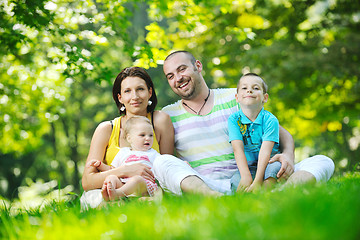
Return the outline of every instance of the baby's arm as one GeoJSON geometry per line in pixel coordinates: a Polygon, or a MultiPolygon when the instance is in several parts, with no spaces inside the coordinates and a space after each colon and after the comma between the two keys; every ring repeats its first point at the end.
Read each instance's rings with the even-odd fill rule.
{"type": "Polygon", "coordinates": [[[258,158],[258,162],[256,174],[253,182],[251,185],[246,191],[252,191],[257,188],[261,186],[264,180],[264,176],[266,168],[269,162],[274,143],[273,141],[264,141],[261,146],[258,158]]]}
{"type": "Polygon", "coordinates": [[[252,181],[252,177],[248,166],[246,157],[245,155],[243,142],[240,140],[233,140],[231,142],[233,149],[235,157],[236,162],[240,173],[241,178],[237,191],[242,191],[244,190],[251,185],[252,181]]]}
{"type": "Polygon", "coordinates": [[[89,160],[89,164],[88,162],[89,166],[91,166],[97,168],[98,170],[102,172],[107,171],[113,168],[113,167],[106,164],[98,160],[91,160],[90,162],[89,160]]]}

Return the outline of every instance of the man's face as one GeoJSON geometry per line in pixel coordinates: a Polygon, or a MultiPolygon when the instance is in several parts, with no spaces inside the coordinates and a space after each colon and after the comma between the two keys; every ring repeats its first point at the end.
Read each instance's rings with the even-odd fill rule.
{"type": "Polygon", "coordinates": [[[170,86],[175,93],[183,99],[189,100],[195,97],[198,92],[200,91],[199,87],[201,79],[201,68],[198,66],[199,62],[195,62],[195,67],[191,62],[188,56],[184,53],[177,53],[166,60],[163,67],[164,73],[167,79],[170,86]]]}

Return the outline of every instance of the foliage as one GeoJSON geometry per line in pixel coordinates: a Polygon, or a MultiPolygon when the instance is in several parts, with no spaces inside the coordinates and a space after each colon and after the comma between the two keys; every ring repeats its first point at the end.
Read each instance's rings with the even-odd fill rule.
{"type": "Polygon", "coordinates": [[[351,174],[344,177],[333,179],[329,182],[324,184],[301,186],[286,188],[282,191],[269,191],[216,198],[188,195],[180,198],[168,195],[160,202],[143,202],[135,201],[124,204],[120,207],[116,204],[99,209],[92,209],[81,212],[78,202],[54,202],[40,210],[34,209],[21,212],[16,215],[11,215],[11,207],[1,210],[0,238],[5,239],[31,238],[44,239],[77,239],[81,238],[112,239],[219,239],[345,239],[357,239],[360,235],[358,217],[360,213],[360,200],[358,192],[360,191],[360,174],[351,174]]]}
{"type": "Polygon", "coordinates": [[[154,21],[160,19],[167,23],[164,29],[150,31],[147,36],[156,36],[154,32],[159,31],[165,49],[188,49],[204,62],[205,77],[212,87],[235,86],[238,78],[243,73],[250,71],[260,74],[269,82],[271,102],[265,106],[279,118],[281,124],[293,134],[297,142],[297,146],[307,146],[312,148],[310,155],[322,153],[331,157],[336,161],[345,160],[342,165],[347,170],[352,170],[358,162],[355,156],[359,154],[360,139],[358,134],[360,125],[359,114],[360,103],[359,82],[360,31],[359,2],[349,1],[225,1],[218,2],[210,1],[167,1],[167,7],[160,6],[151,8],[154,21]]]}
{"type": "Polygon", "coordinates": [[[77,192],[81,192],[79,181],[93,131],[98,123],[116,117],[117,111],[111,99],[111,82],[119,71],[126,66],[135,65],[147,68],[154,81],[158,95],[160,108],[176,99],[164,79],[161,67],[162,61],[172,49],[187,49],[203,62],[205,79],[211,87],[234,87],[241,73],[252,71],[262,75],[270,84],[270,102],[265,106],[278,117],[281,124],[293,134],[298,148],[303,155],[324,154],[333,158],[336,163],[338,172],[360,169],[357,159],[360,150],[359,87],[360,22],[358,1],[341,0],[333,1],[246,0],[242,1],[187,0],[177,1],[173,0],[121,1],[114,0],[54,1],[27,0],[18,1],[0,0],[0,11],[0,76],[2,80],[0,84],[0,165],[0,193],[9,198],[17,196],[17,189],[26,177],[48,181],[55,179],[65,185],[72,184],[77,192]]]}

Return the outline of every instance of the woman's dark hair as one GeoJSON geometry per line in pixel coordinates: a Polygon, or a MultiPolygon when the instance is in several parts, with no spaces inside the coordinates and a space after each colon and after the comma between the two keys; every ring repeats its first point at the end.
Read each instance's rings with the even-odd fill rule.
{"type": "Polygon", "coordinates": [[[122,95],[121,94],[121,84],[124,79],[128,77],[138,77],[144,80],[146,83],[148,89],[152,88],[152,95],[149,100],[153,103],[152,104],[147,106],[147,112],[153,112],[157,104],[157,99],[153,83],[151,78],[148,74],[143,68],[137,67],[130,67],[123,69],[117,76],[114,82],[113,87],[113,98],[119,110],[121,116],[122,114],[126,115],[126,109],[123,111],[120,110],[123,105],[123,104],[119,102],[118,98],[118,94],[122,95]]]}

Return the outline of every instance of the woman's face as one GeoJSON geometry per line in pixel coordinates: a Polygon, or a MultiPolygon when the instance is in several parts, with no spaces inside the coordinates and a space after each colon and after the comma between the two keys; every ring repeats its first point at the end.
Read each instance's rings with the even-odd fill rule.
{"type": "Polygon", "coordinates": [[[126,77],[121,83],[121,90],[119,95],[118,93],[118,98],[120,102],[125,106],[127,114],[138,115],[146,116],[147,112],[148,101],[152,94],[152,89],[147,87],[146,82],[142,78],[136,77],[126,77]]]}

